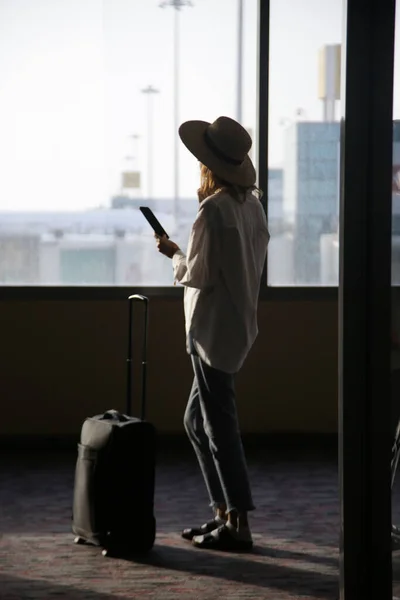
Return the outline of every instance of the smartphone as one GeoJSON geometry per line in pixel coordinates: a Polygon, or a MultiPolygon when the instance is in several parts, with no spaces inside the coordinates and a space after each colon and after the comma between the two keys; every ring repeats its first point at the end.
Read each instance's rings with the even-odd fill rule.
{"type": "Polygon", "coordinates": [[[168,234],[167,234],[162,226],[158,220],[155,216],[153,212],[149,207],[141,206],[140,210],[154,231],[156,235],[161,237],[165,234],[167,238],[169,238],[168,234]]]}

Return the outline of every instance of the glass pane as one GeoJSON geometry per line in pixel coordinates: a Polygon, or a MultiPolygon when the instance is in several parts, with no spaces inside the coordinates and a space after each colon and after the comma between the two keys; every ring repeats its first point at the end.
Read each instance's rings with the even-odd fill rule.
{"type": "Polygon", "coordinates": [[[392,533],[394,550],[392,557],[393,577],[393,597],[400,597],[400,497],[399,476],[397,462],[400,455],[400,429],[399,425],[400,413],[400,270],[400,1],[396,1],[395,52],[393,111],[393,168],[392,191],[392,375],[391,388],[392,434],[393,443],[392,458],[392,521],[394,528],[392,533]]]}
{"type": "Polygon", "coordinates": [[[338,281],[339,138],[340,126],[340,62],[342,31],[342,2],[332,0],[271,0],[270,45],[269,151],[269,208],[268,213],[271,236],[268,254],[268,278],[270,286],[315,285],[337,285],[338,281]]]}
{"type": "Polygon", "coordinates": [[[198,209],[199,165],[177,138],[177,125],[188,118],[212,121],[222,114],[236,118],[254,135],[256,128],[257,35],[258,0],[200,0],[192,2],[185,0],[71,0],[1,0],[0,5],[0,157],[0,285],[29,284],[50,285],[172,285],[171,261],[157,253],[152,232],[137,207],[150,205],[172,239],[185,250],[191,225],[198,209]],[[243,11],[239,28],[239,6],[243,11]]]}

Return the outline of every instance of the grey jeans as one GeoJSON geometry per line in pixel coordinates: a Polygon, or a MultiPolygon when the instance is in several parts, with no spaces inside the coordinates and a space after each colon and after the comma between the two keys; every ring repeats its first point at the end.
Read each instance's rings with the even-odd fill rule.
{"type": "Polygon", "coordinates": [[[225,504],[228,512],[235,510],[239,512],[254,510],[251,493],[246,462],[239,429],[235,399],[234,376],[206,365],[195,353],[191,355],[194,374],[194,380],[184,417],[184,426],[196,453],[211,501],[210,506],[214,509],[221,508],[225,504]]]}

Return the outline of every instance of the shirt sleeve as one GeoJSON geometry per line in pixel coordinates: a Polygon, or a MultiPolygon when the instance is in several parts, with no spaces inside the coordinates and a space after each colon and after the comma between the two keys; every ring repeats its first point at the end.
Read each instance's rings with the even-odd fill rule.
{"type": "Polygon", "coordinates": [[[188,244],[187,255],[178,249],[172,259],[175,281],[185,286],[200,289],[204,289],[211,288],[215,283],[218,274],[219,264],[219,239],[217,207],[211,202],[205,202],[200,208],[196,219],[193,225],[188,244]]]}

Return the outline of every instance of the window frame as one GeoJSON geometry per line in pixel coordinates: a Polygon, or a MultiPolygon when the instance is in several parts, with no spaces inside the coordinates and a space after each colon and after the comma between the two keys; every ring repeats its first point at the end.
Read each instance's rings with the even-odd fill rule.
{"type": "MultiPolygon", "coordinates": [[[[183,287],[176,287],[172,286],[86,286],[4,285],[0,285],[0,301],[16,300],[49,301],[84,301],[119,300],[126,299],[131,293],[138,293],[151,297],[156,297],[172,299],[181,299],[183,295],[183,287]]],[[[257,162],[258,184],[264,193],[262,202],[268,219],[268,163],[269,95],[269,39],[270,17],[270,0],[258,0],[258,36],[257,51],[258,55],[257,94],[257,127],[258,143],[257,162]]],[[[268,284],[268,261],[266,260],[264,267],[260,292],[260,301],[318,301],[325,300],[332,301],[338,299],[338,286],[272,286],[268,284]]]]}
{"type": "MultiPolygon", "coordinates": [[[[258,185],[264,192],[264,207],[268,219],[268,174],[269,158],[268,153],[269,131],[269,68],[270,64],[269,53],[270,49],[269,42],[270,20],[270,0],[259,0],[258,9],[258,65],[257,116],[258,152],[257,163],[258,185]]],[[[260,301],[323,301],[338,301],[338,283],[334,286],[271,286],[268,282],[268,260],[266,260],[263,273],[260,294],[260,301]]]]}

